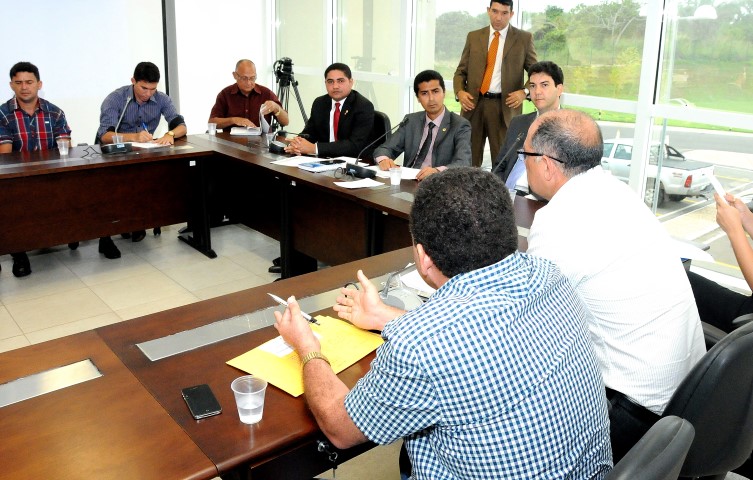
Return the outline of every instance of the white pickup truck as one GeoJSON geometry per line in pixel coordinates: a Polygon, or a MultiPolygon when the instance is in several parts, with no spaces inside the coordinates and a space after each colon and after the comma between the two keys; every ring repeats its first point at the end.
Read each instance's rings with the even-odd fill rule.
{"type": "MultiPolygon", "coordinates": [[[[660,175],[659,195],[657,205],[661,206],[666,200],[679,201],[688,196],[698,196],[711,185],[709,176],[714,173],[714,166],[710,163],[687,159],[684,155],[674,148],[666,144],[660,175]]],[[[633,140],[630,138],[604,139],[603,154],[601,161],[602,167],[624,182],[629,180],[633,140]]],[[[651,146],[649,164],[647,168],[647,175],[648,179],[644,201],[650,206],[653,200],[658,158],[660,145],[658,143],[651,146]]]]}

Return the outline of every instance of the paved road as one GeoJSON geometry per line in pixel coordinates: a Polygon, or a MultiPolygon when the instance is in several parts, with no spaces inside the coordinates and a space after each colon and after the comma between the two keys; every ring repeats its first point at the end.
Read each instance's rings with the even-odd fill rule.
{"type": "MultiPolygon", "coordinates": [[[[753,154],[753,135],[722,131],[693,129],[678,127],[667,127],[668,143],[684,153],[690,150],[715,150],[740,153],[753,154]]],[[[600,122],[601,127],[604,138],[613,138],[617,136],[624,138],[632,138],[634,134],[634,127],[630,124],[624,124],[609,122],[600,122]]]]}

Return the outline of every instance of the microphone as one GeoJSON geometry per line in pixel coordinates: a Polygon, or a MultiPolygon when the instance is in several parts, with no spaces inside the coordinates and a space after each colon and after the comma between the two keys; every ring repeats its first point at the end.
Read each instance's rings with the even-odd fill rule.
{"type": "MultiPolygon", "coordinates": [[[[111,143],[113,144],[101,145],[100,149],[102,154],[108,154],[127,153],[132,151],[132,143],[111,143]]],[[[114,135],[117,135],[117,132],[125,113],[126,109],[133,97],[129,96],[125,104],[114,130],[114,135]]]]}
{"type": "Polygon", "coordinates": [[[501,165],[505,164],[510,154],[518,149],[521,138],[525,135],[525,132],[519,132],[513,143],[497,165],[496,164],[490,173],[496,174],[501,165]]]}
{"type": "Polygon", "coordinates": [[[361,150],[356,158],[356,164],[360,159],[361,155],[370,147],[380,140],[384,138],[389,134],[392,133],[401,127],[407,124],[409,120],[408,115],[405,115],[402,121],[394,127],[378,137],[361,150]]]}
{"type": "Polygon", "coordinates": [[[130,97],[129,95],[125,104],[122,112],[115,127],[114,134],[117,134],[117,132],[123,118],[128,105],[132,99],[131,95],[130,97]]]}

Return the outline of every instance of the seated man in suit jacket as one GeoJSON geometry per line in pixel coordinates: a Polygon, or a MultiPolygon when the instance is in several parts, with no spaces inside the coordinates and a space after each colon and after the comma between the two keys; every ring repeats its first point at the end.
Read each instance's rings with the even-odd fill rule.
{"type": "Polygon", "coordinates": [[[419,73],[414,80],[414,92],[425,111],[407,115],[402,126],[383,144],[374,151],[374,157],[383,171],[395,166],[394,159],[404,152],[403,166],[421,169],[416,177],[419,181],[450,166],[471,166],[471,126],[469,121],[454,113],[449,111],[444,107],[445,87],[444,80],[440,73],[433,70],[426,70],[419,73]]]}
{"type": "Polygon", "coordinates": [[[286,148],[287,152],[299,155],[315,155],[321,157],[333,157],[344,156],[357,157],[359,153],[368,143],[374,120],[374,105],[358,92],[352,89],[354,82],[349,66],[342,63],[334,63],[325,70],[325,85],[328,93],[314,100],[310,117],[300,135],[292,140],[286,148]]]}
{"type": "Polygon", "coordinates": [[[517,154],[517,150],[521,150],[529,128],[535,119],[543,113],[560,108],[560,99],[564,86],[564,75],[562,69],[554,63],[549,61],[543,61],[534,64],[528,69],[529,81],[526,89],[530,99],[536,107],[536,111],[527,114],[514,117],[511,122],[507,132],[504,145],[495,161],[493,170],[506,184],[509,190],[516,190],[522,193],[530,193],[527,182],[525,162],[522,156],[517,154]]]}

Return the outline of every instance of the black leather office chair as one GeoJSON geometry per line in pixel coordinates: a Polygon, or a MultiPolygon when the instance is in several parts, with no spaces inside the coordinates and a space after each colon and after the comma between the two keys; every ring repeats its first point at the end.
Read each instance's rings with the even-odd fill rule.
{"type": "Polygon", "coordinates": [[[721,479],[730,471],[741,466],[750,456],[753,449],[753,323],[748,323],[723,337],[692,369],[674,393],[662,416],[677,416],[690,422],[695,429],[695,438],[681,471],[681,477],[721,479]]]}
{"type": "Polygon", "coordinates": [[[688,421],[675,416],[667,416],[656,422],[634,447],[617,463],[612,471],[605,479],[609,480],[676,480],[680,473],[683,463],[690,448],[695,434],[693,426],[688,421]]]}
{"type": "MultiPolygon", "coordinates": [[[[373,142],[383,135],[391,130],[391,123],[389,118],[385,113],[378,111],[374,111],[374,123],[369,138],[369,143],[373,142]]],[[[384,139],[381,140],[372,145],[365,151],[361,157],[362,159],[371,163],[374,163],[373,154],[374,149],[383,143],[389,138],[390,134],[387,134],[384,139]]]]}

